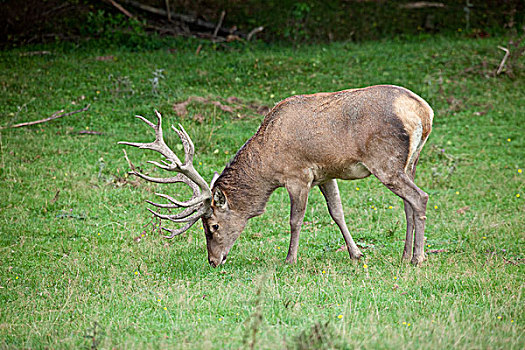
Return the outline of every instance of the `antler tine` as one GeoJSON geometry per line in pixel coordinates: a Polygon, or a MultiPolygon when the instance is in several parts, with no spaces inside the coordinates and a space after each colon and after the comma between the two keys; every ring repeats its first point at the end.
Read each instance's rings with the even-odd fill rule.
{"type": "Polygon", "coordinates": [[[135,166],[133,164],[129,159],[125,150],[123,150],[126,159],[131,169],[130,173],[148,181],[158,183],[170,183],[183,182],[188,183],[182,178],[181,174],[176,175],[178,176],[167,178],[162,178],[152,177],[144,174],[136,170],[135,166]]]}
{"type": "Polygon", "coordinates": [[[156,115],[158,120],[158,124],[153,124],[152,122],[145,118],[139,115],[134,116],[139,119],[140,119],[154,129],[155,133],[155,141],[148,143],[141,143],[121,141],[117,143],[136,147],[142,149],[148,149],[156,151],[160,153],[169,161],[174,165],[169,169],[165,168],[163,169],[169,170],[173,170],[172,168],[176,168],[180,166],[181,162],[177,156],[166,144],[163,138],[162,123],[162,118],[159,112],[155,110],[156,115]]]}
{"type": "Polygon", "coordinates": [[[182,227],[182,228],[175,230],[168,229],[164,227],[160,227],[164,230],[172,233],[171,235],[167,236],[163,236],[164,238],[171,239],[178,235],[182,234],[183,233],[189,229],[199,218],[198,216],[197,218],[195,218],[182,227]]]}
{"type": "Polygon", "coordinates": [[[199,219],[204,213],[204,208],[201,207],[197,212],[192,215],[187,215],[184,217],[178,217],[181,215],[168,215],[159,213],[149,208],[147,208],[151,213],[158,217],[162,219],[169,220],[177,223],[188,222],[192,221],[195,219],[199,219]]]}
{"type": "Polygon", "coordinates": [[[157,193],[155,194],[169,201],[171,203],[157,203],[150,201],[146,201],[150,204],[159,208],[184,208],[180,213],[173,215],[165,215],[148,208],[157,217],[179,223],[187,222],[181,229],[174,230],[162,228],[172,234],[165,238],[171,238],[184,232],[190,228],[200,217],[210,212],[211,196],[211,190],[207,183],[195,169],[193,163],[195,148],[190,136],[179,123],[179,129],[172,126],[172,128],[178,135],[182,143],[185,154],[184,163],[182,163],[175,153],[168,147],[163,138],[162,123],[162,115],[155,109],[155,114],[157,118],[156,124],[145,118],[137,115],[136,117],[155,130],[155,141],[148,143],[127,142],[123,141],[118,143],[135,147],[157,151],[166,158],[160,162],[153,161],[147,162],[165,170],[178,172],[178,176],[167,178],[159,178],[146,175],[138,171],[129,159],[124,150],[125,157],[131,169],[130,173],[148,181],[159,183],[170,183],[183,182],[190,186],[193,193],[191,198],[186,201],[179,201],[165,194],[157,193]]]}
{"type": "Polygon", "coordinates": [[[156,193],[156,195],[157,195],[168,200],[178,207],[188,208],[199,204],[202,203],[202,196],[193,197],[189,200],[184,202],[178,201],[173,198],[172,197],[165,194],[160,193],[156,193]]]}
{"type": "MultiPolygon", "coordinates": [[[[181,212],[175,215],[171,216],[176,219],[186,217],[194,213],[199,208],[196,206],[192,207],[190,207],[185,209],[181,212]]],[[[146,201],[146,202],[157,207],[162,208],[166,208],[170,209],[177,208],[179,207],[173,204],[167,204],[157,203],[147,200],[146,201]]]]}
{"type": "Polygon", "coordinates": [[[172,125],[172,129],[177,133],[183,144],[185,152],[185,165],[192,164],[193,164],[194,150],[194,145],[191,139],[181,124],[179,124],[180,130],[179,130],[172,125]]]}

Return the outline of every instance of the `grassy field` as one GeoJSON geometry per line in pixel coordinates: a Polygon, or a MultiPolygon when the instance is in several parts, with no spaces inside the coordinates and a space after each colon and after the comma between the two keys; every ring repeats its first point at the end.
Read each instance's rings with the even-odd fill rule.
{"type": "MultiPolygon", "coordinates": [[[[17,49],[0,52],[0,126],[48,117],[58,110],[73,111],[90,104],[90,110],[36,126],[0,130],[0,348],[347,348],[385,348],[524,349],[525,188],[525,80],[522,74],[511,80],[507,75],[493,76],[503,54],[496,46],[507,43],[504,38],[485,39],[433,38],[407,41],[320,45],[295,48],[276,46],[217,48],[205,43],[197,56],[198,42],[175,42],[159,50],[131,52],[117,49],[47,46],[48,54],[27,54],[43,48],[17,49]],[[200,224],[169,242],[158,235],[144,202],[158,190],[173,194],[178,188],[161,188],[126,176],[127,166],[117,140],[150,141],[151,131],[132,117],[137,113],[152,118],[154,108],[162,111],[167,123],[183,123],[197,146],[196,167],[209,180],[256,130],[262,118],[247,107],[228,113],[211,104],[192,103],[186,117],[178,117],[171,107],[193,95],[224,103],[232,95],[248,103],[270,106],[289,95],[367,86],[384,83],[402,85],[421,95],[435,108],[434,130],[421,156],[416,183],[430,194],[426,235],[428,259],[421,268],[401,264],[405,225],[402,201],[373,178],[340,184],[348,227],[366,257],[353,263],[341,249],[343,238],[331,221],[319,190],[314,189],[310,197],[296,265],[284,264],[289,240],[289,199],[284,189],[273,193],[264,216],[252,219],[223,266],[213,270],[207,263],[204,233],[200,224]]],[[[127,151],[134,162],[152,173],[160,174],[145,163],[155,154],[132,149],[127,151]]],[[[170,132],[167,138],[176,150],[177,136],[170,132]]]]}

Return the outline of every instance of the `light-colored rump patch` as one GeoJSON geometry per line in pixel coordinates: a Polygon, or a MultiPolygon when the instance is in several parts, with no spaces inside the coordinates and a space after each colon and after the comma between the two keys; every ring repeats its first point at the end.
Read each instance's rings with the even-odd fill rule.
{"type": "Polygon", "coordinates": [[[394,112],[402,122],[409,138],[410,145],[405,168],[406,171],[411,169],[416,158],[424,143],[422,139],[423,137],[423,122],[422,118],[431,118],[431,109],[426,102],[416,95],[415,94],[411,97],[405,95],[397,98],[394,102],[394,112]]]}
{"type": "Polygon", "coordinates": [[[415,125],[417,126],[413,130],[412,134],[409,134],[410,144],[410,150],[406,165],[405,166],[405,171],[412,168],[412,167],[417,155],[422,147],[422,131],[423,133],[421,121],[415,125]]]}

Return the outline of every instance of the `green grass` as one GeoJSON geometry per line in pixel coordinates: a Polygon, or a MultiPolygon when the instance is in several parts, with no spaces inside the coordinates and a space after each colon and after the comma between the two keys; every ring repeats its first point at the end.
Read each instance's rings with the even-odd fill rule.
{"type": "MultiPolygon", "coordinates": [[[[0,52],[0,126],[47,117],[59,109],[74,110],[91,103],[89,111],[36,126],[0,131],[0,348],[250,348],[492,348],[521,349],[525,347],[523,310],[525,194],[524,165],[525,82],[523,74],[514,79],[491,75],[501,60],[504,37],[482,40],[437,38],[424,40],[309,46],[298,49],[275,46],[216,51],[206,43],[199,56],[194,54],[198,43],[186,42],[155,51],[132,52],[114,49],[46,47],[52,54],[26,56],[23,49],[0,52]],[[150,130],[132,117],[137,113],[152,118],[154,109],[160,109],[168,123],[182,122],[198,148],[198,170],[209,180],[256,130],[262,118],[244,110],[233,116],[211,106],[193,105],[189,114],[201,113],[206,120],[201,124],[189,117],[177,118],[171,106],[193,94],[215,98],[231,96],[270,105],[290,95],[365,86],[383,83],[402,85],[423,96],[435,109],[434,129],[420,160],[416,183],[430,194],[427,225],[427,250],[435,250],[421,268],[400,264],[405,224],[402,201],[373,178],[340,184],[347,222],[355,239],[366,255],[359,263],[350,262],[346,252],[338,251],[344,240],[331,221],[318,189],[312,191],[302,232],[297,265],[284,264],[289,238],[289,200],[284,189],[273,194],[264,215],[252,220],[232,250],[225,265],[213,270],[207,263],[204,234],[199,223],[186,234],[167,241],[146,227],[146,235],[138,244],[134,240],[151,220],[144,202],[160,187],[126,177],[127,165],[117,140],[151,140],[150,130]],[[156,69],[165,69],[156,93],[150,81],[156,69]],[[78,134],[86,129],[103,133],[99,135],[78,134]],[[115,58],[101,62],[95,57],[111,55],[115,58]]],[[[144,167],[154,153],[127,150],[136,164],[144,167]]],[[[174,146],[178,140],[172,132],[167,138],[174,146]]],[[[176,189],[163,188],[163,192],[174,193],[176,189]]]]}

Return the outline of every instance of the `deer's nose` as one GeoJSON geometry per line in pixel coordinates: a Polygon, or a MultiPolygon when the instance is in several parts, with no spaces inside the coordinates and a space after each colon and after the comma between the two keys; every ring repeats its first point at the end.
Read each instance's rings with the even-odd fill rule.
{"type": "Polygon", "coordinates": [[[214,268],[215,268],[223,263],[223,258],[221,254],[218,259],[216,258],[209,257],[208,260],[209,260],[209,264],[214,268]]]}
{"type": "Polygon", "coordinates": [[[214,268],[218,267],[217,266],[216,262],[212,261],[214,260],[208,259],[209,260],[209,264],[214,268]]]}
{"type": "Polygon", "coordinates": [[[215,268],[220,265],[224,264],[225,263],[227,259],[227,255],[220,255],[218,258],[218,259],[210,257],[208,259],[210,265],[215,268]]]}

